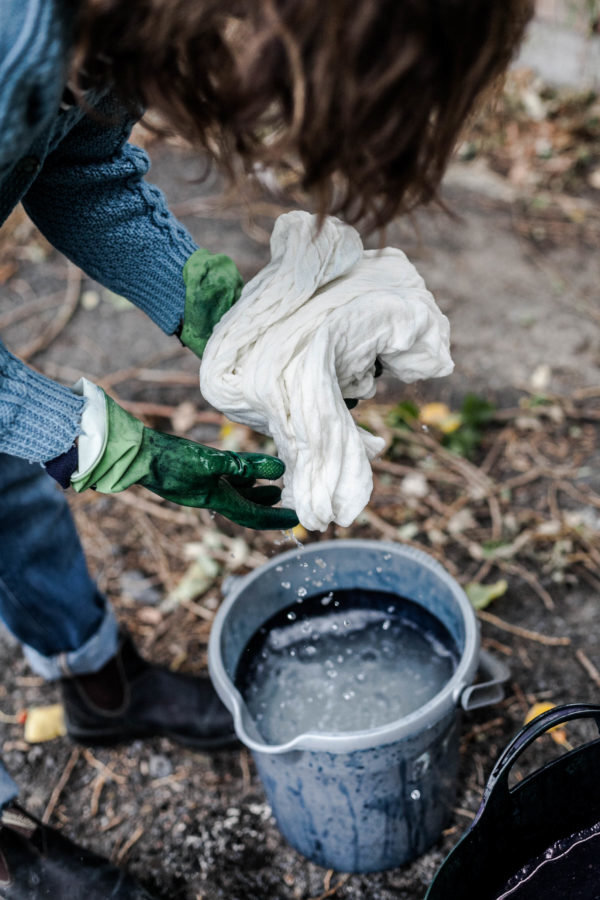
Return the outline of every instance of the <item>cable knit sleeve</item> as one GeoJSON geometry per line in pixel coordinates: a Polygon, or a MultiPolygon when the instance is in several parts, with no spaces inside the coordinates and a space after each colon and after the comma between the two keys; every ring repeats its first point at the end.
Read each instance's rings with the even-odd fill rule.
{"type": "Polygon", "coordinates": [[[147,154],[127,142],[135,118],[125,110],[113,96],[108,95],[65,136],[46,158],[42,169],[23,200],[26,211],[49,241],[89,275],[113,291],[126,297],[144,311],[169,335],[176,331],[183,316],[185,289],[182,272],[184,264],[197,247],[191,236],[169,211],[161,191],[143,181],[149,165],[147,154]]]}
{"type": "Polygon", "coordinates": [[[80,431],[80,422],[85,400],[66,387],[56,383],[31,369],[15,357],[0,342],[0,452],[26,459],[31,462],[46,462],[68,451],[80,431]]]}

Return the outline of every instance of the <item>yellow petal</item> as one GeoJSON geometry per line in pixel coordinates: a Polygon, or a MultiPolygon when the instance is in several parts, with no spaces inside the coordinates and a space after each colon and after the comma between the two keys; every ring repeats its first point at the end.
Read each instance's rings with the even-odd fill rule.
{"type": "Polygon", "coordinates": [[[30,743],[46,742],[66,734],[66,729],[64,715],[64,707],[60,704],[29,708],[27,715],[24,733],[25,740],[30,743]]]}
{"type": "Polygon", "coordinates": [[[298,541],[302,541],[308,539],[308,531],[300,524],[295,527],[292,530],[293,535],[298,541]]]}
{"type": "Polygon", "coordinates": [[[527,724],[535,718],[542,714],[555,708],[554,704],[547,702],[536,702],[531,707],[527,713],[523,724],[527,724]]]}
{"type": "Polygon", "coordinates": [[[450,409],[445,403],[437,402],[426,403],[420,410],[419,415],[419,420],[422,424],[436,426],[449,417],[451,413],[450,409]]]}
{"type": "MultiPolygon", "coordinates": [[[[524,723],[525,725],[543,713],[555,708],[554,704],[546,702],[537,702],[532,705],[525,718],[524,723]]],[[[557,744],[564,747],[568,750],[572,748],[567,738],[567,734],[563,725],[559,724],[548,730],[548,732],[557,744]]]]}
{"type": "Polygon", "coordinates": [[[444,403],[438,402],[434,402],[423,405],[419,413],[419,420],[422,424],[435,427],[441,430],[445,434],[449,434],[457,430],[462,423],[462,417],[460,413],[451,411],[449,407],[444,403]]]}
{"type": "Polygon", "coordinates": [[[450,434],[457,430],[462,425],[462,417],[460,413],[457,412],[451,413],[440,422],[438,426],[443,434],[450,434]]]}

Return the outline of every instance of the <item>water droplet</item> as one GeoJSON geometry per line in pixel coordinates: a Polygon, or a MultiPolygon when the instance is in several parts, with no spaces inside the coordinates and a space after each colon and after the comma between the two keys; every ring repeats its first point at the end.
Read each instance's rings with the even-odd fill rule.
{"type": "Polygon", "coordinates": [[[292,621],[296,619],[297,617],[295,612],[291,611],[287,613],[287,618],[292,621]]]}
{"type": "Polygon", "coordinates": [[[321,568],[326,568],[326,564],[324,560],[321,558],[316,558],[315,560],[315,564],[321,568]]]}
{"type": "Polygon", "coordinates": [[[382,625],[382,629],[384,630],[388,630],[389,629],[391,624],[390,620],[385,620],[382,625]]]}
{"type": "Polygon", "coordinates": [[[275,571],[279,573],[283,571],[283,566],[279,565],[277,567],[276,565],[275,571]]]}
{"type": "Polygon", "coordinates": [[[349,700],[353,698],[355,696],[355,692],[352,690],[348,690],[342,693],[344,694],[342,695],[345,700],[349,700]]]}
{"type": "Polygon", "coordinates": [[[330,593],[326,595],[321,599],[321,605],[326,606],[330,603],[333,597],[333,595],[334,594],[330,593]]]}
{"type": "Polygon", "coordinates": [[[338,673],[335,669],[328,669],[326,673],[327,676],[332,679],[337,677],[338,673]]]}
{"type": "Polygon", "coordinates": [[[358,672],[356,675],[356,680],[363,683],[366,677],[365,673],[361,672],[358,672]]]}
{"type": "Polygon", "coordinates": [[[291,585],[291,583],[289,582],[281,582],[281,586],[285,589],[290,589],[291,585]]]}
{"type": "Polygon", "coordinates": [[[411,799],[416,801],[416,800],[420,799],[421,794],[419,790],[418,789],[414,789],[411,793],[411,799]]]}
{"type": "Polygon", "coordinates": [[[375,570],[377,573],[381,573],[383,570],[381,569],[383,568],[378,566],[375,570]]]}
{"type": "Polygon", "coordinates": [[[387,612],[391,614],[392,614],[396,611],[396,607],[393,605],[392,605],[387,608],[387,612]]]}
{"type": "Polygon", "coordinates": [[[338,631],[339,627],[336,622],[331,625],[331,630],[334,631],[338,631]]]}
{"type": "Polygon", "coordinates": [[[391,558],[391,554],[387,553],[383,556],[383,560],[385,561],[389,561],[391,558]]]}
{"type": "Polygon", "coordinates": [[[343,623],[345,627],[349,627],[351,624],[350,620],[344,618],[343,623]]]}
{"type": "Polygon", "coordinates": [[[303,587],[299,587],[297,590],[297,595],[300,597],[305,597],[307,594],[307,589],[303,587]]]}

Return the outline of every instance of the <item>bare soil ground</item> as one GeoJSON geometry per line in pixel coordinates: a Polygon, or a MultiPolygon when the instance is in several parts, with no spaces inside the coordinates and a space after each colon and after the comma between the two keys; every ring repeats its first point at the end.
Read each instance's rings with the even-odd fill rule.
{"type": "MultiPolygon", "coordinates": [[[[394,871],[364,876],[323,871],[291,850],[278,833],[246,749],[211,755],[194,753],[159,739],[115,749],[75,748],[66,737],[32,747],[24,742],[21,724],[0,724],[2,758],[21,786],[24,804],[76,839],[129,866],[161,898],[188,900],[325,900],[419,900],[441,861],[473,818],[492,763],[536,702],[596,701],[600,695],[598,603],[600,584],[600,308],[597,303],[600,259],[584,226],[596,220],[597,202],[592,191],[583,218],[531,207],[512,181],[475,161],[453,167],[444,194],[456,217],[430,211],[390,228],[385,241],[402,247],[414,261],[451,320],[456,371],[452,378],[407,390],[385,383],[376,402],[358,410],[358,417],[388,437],[388,450],[376,469],[376,489],[368,512],[351,529],[331,529],[327,536],[360,536],[411,541],[437,556],[463,584],[508,582],[506,592],[480,613],[484,645],[507,661],[513,674],[503,703],[464,718],[462,737],[462,763],[455,813],[440,841],[418,861],[394,871]],[[470,460],[452,453],[442,433],[409,420],[407,428],[394,407],[401,401],[443,401],[457,410],[469,391],[494,402],[497,411],[482,426],[470,460]]],[[[17,215],[3,230],[0,258],[0,326],[9,346],[52,377],[69,382],[85,372],[150,423],[201,440],[246,448],[261,445],[261,438],[242,429],[223,429],[221,418],[203,407],[196,387],[196,361],[134,309],[76,273],[17,215]]],[[[230,570],[244,571],[290,546],[275,543],[279,536],[252,534],[222,520],[178,509],[139,490],[112,498],[82,495],[72,502],[92,571],[147,655],[190,672],[204,669],[210,621],[220,598],[220,581],[230,570]],[[221,567],[200,592],[180,588],[192,557],[201,561],[210,555],[221,567]],[[179,584],[181,603],[160,604],[179,584]]],[[[153,175],[200,244],[232,255],[247,278],[267,262],[268,216],[250,224],[239,212],[216,213],[209,197],[219,192],[215,179],[197,184],[198,164],[189,152],[160,143],[152,147],[153,175]]],[[[1,633],[3,677],[0,687],[0,709],[7,714],[57,699],[57,689],[32,676],[11,636],[1,633]]],[[[529,757],[533,767],[560,749],[549,737],[529,757]]],[[[573,744],[583,735],[575,726],[567,732],[573,744]]]]}

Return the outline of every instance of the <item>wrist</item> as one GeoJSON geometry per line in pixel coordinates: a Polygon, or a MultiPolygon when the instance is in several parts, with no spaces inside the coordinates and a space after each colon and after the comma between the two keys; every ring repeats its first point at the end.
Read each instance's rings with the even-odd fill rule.
{"type": "Polygon", "coordinates": [[[44,467],[49,475],[56,480],[63,489],[67,489],[70,486],[72,474],[77,470],[78,464],[78,450],[76,441],[69,450],[55,458],[44,463],[44,467]]]}
{"type": "Polygon", "coordinates": [[[186,294],[183,318],[176,333],[180,341],[201,358],[212,331],[220,320],[239,298],[243,287],[243,280],[233,261],[223,254],[212,254],[204,249],[198,249],[187,261],[183,270],[183,277],[186,287],[186,294]]]}

